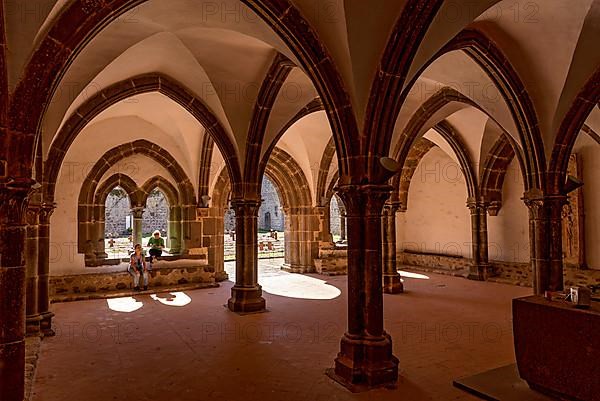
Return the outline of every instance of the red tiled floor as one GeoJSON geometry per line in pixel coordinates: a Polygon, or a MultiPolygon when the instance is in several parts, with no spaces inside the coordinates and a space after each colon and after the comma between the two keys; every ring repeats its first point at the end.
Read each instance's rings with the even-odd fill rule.
{"type": "Polygon", "coordinates": [[[190,291],[191,303],[182,307],[168,306],[146,296],[136,297],[144,306],[131,314],[109,310],[106,300],[98,300],[54,305],[58,336],[44,340],[32,400],[37,401],[178,400],[249,400],[322,401],[345,400],[472,400],[476,398],[452,387],[452,380],[514,362],[510,321],[510,299],[530,294],[530,289],[492,283],[474,282],[459,278],[431,275],[429,280],[405,279],[407,294],[385,297],[386,329],[393,336],[395,353],[400,359],[401,376],[397,390],[378,390],[360,394],[352,394],[328,378],[323,371],[332,366],[346,322],[346,277],[315,277],[343,290],[341,295],[333,300],[309,300],[265,294],[269,313],[241,316],[229,312],[224,308],[232,283],[227,282],[217,289],[190,291]]]}

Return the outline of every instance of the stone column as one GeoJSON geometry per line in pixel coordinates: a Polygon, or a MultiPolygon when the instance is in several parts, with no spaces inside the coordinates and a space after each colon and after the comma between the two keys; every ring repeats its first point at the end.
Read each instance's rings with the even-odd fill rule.
{"type": "Polygon", "coordinates": [[[348,329],[341,341],[341,349],[335,361],[335,369],[328,373],[336,380],[352,389],[368,388],[397,382],[398,376],[398,359],[392,355],[392,338],[384,331],[383,312],[382,270],[382,235],[381,215],[383,206],[392,188],[386,185],[345,185],[338,188],[338,193],[344,202],[347,214],[348,254],[348,329]]]}
{"type": "Polygon", "coordinates": [[[564,288],[563,263],[562,224],[562,213],[565,205],[568,204],[568,196],[564,195],[554,195],[546,197],[546,203],[548,210],[548,230],[550,234],[549,245],[549,269],[550,273],[548,289],[551,291],[562,291],[564,288]]]}
{"type": "Polygon", "coordinates": [[[224,270],[224,218],[225,210],[218,207],[211,207],[209,208],[201,208],[199,213],[203,221],[202,223],[203,235],[202,246],[208,248],[208,264],[215,269],[215,280],[218,282],[228,280],[228,275],[224,270]]]}
{"type": "Polygon", "coordinates": [[[38,309],[38,266],[39,244],[39,217],[41,208],[39,204],[30,204],[26,212],[27,224],[26,234],[27,233],[25,252],[26,272],[26,334],[29,336],[39,336],[40,332],[40,324],[41,318],[38,309]]]}
{"type": "Polygon", "coordinates": [[[177,255],[181,253],[181,208],[178,206],[171,206],[169,211],[168,232],[169,246],[170,254],[177,255]]]}
{"type": "Polygon", "coordinates": [[[323,206],[317,207],[317,212],[319,216],[319,226],[320,230],[319,241],[323,243],[330,244],[333,242],[332,236],[330,230],[330,213],[329,204],[323,206]]]}
{"type": "Polygon", "coordinates": [[[236,281],[231,290],[231,297],[228,302],[228,306],[231,311],[244,313],[264,311],[266,304],[265,300],[262,296],[262,290],[258,282],[258,245],[257,241],[258,229],[258,213],[260,205],[260,200],[251,200],[237,199],[231,201],[231,206],[235,210],[236,222],[236,281]]]}
{"type": "Polygon", "coordinates": [[[473,200],[469,200],[467,205],[470,210],[471,216],[472,242],[472,262],[468,278],[472,280],[477,280],[481,281],[486,279],[488,267],[489,267],[488,254],[487,212],[487,203],[473,200]]]}
{"type": "Polygon", "coordinates": [[[26,212],[29,194],[33,183],[32,179],[19,179],[8,182],[4,180],[0,181],[0,326],[0,401],[20,401],[24,399],[25,368],[25,302],[26,280],[25,254],[26,236],[26,212]]]}
{"type": "Polygon", "coordinates": [[[345,209],[340,208],[340,240],[342,241],[346,240],[346,214],[345,209]]]}
{"type": "MultiPolygon", "coordinates": [[[[105,219],[106,218],[105,211],[105,205],[104,204],[100,205],[96,205],[96,215],[99,217],[95,224],[96,232],[96,236],[95,251],[96,259],[107,259],[108,255],[105,248],[105,226],[106,228],[105,219]]],[[[101,264],[101,261],[96,263],[101,264]]]]}
{"type": "Polygon", "coordinates": [[[534,294],[543,295],[546,290],[559,291],[564,288],[562,249],[562,209],[568,200],[566,196],[559,195],[553,196],[544,196],[534,193],[527,193],[523,199],[529,210],[530,246],[534,294]]]}
{"type": "Polygon", "coordinates": [[[294,273],[309,273],[314,271],[314,259],[318,254],[318,244],[316,240],[318,234],[314,222],[318,218],[315,214],[314,208],[310,207],[286,208],[285,247],[285,262],[281,269],[294,273]]]}
{"type": "Polygon", "coordinates": [[[391,294],[395,294],[402,293],[404,289],[401,277],[397,270],[396,245],[396,213],[399,209],[397,204],[386,203],[383,210],[382,219],[383,241],[382,243],[383,247],[383,285],[384,293],[391,294]]]}
{"type": "Polygon", "coordinates": [[[39,234],[38,277],[38,311],[41,317],[40,329],[44,336],[52,336],[55,334],[52,328],[52,320],[54,313],[50,312],[49,291],[49,276],[50,242],[50,218],[56,207],[57,204],[43,203],[40,211],[39,222],[39,234]]]}
{"type": "Polygon", "coordinates": [[[143,214],[145,210],[143,206],[137,206],[131,209],[133,217],[132,240],[134,248],[136,244],[141,244],[143,246],[146,244],[142,244],[142,238],[143,232],[142,234],[143,226],[143,214]]]}
{"type": "Polygon", "coordinates": [[[200,248],[202,244],[202,238],[203,234],[202,221],[198,219],[198,209],[197,205],[185,205],[181,207],[181,235],[182,239],[181,244],[181,254],[189,254],[189,249],[196,248],[200,248]]]}

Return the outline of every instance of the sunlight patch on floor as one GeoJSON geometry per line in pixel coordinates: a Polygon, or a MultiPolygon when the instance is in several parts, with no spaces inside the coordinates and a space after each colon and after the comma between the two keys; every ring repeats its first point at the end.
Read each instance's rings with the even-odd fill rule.
{"type": "Polygon", "coordinates": [[[169,306],[178,307],[182,307],[190,304],[192,300],[189,296],[182,292],[173,292],[168,294],[162,293],[164,294],[151,294],[150,296],[153,300],[158,301],[163,304],[169,306]]]}
{"type": "Polygon", "coordinates": [[[143,303],[138,301],[132,297],[121,297],[123,298],[106,299],[109,308],[114,311],[119,312],[129,313],[137,311],[143,307],[143,303]]]}
{"type": "Polygon", "coordinates": [[[404,278],[409,278],[416,279],[429,280],[430,278],[429,276],[422,274],[412,272],[404,271],[400,270],[399,272],[403,279],[404,278]]]}
{"type": "Polygon", "coordinates": [[[265,277],[260,280],[263,290],[271,294],[285,297],[314,300],[329,300],[337,298],[342,293],[339,289],[326,283],[326,281],[308,276],[293,274],[284,274],[279,276],[265,277]]]}

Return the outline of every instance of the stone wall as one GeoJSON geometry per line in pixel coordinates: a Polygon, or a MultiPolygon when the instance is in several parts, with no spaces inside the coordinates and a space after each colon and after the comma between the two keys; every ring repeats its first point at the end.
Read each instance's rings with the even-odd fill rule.
{"type": "Polygon", "coordinates": [[[410,252],[406,251],[397,253],[397,259],[399,264],[412,266],[423,267],[453,271],[459,273],[463,272],[468,270],[471,263],[471,259],[460,256],[444,255],[425,253],[410,252]]]}
{"type": "Polygon", "coordinates": [[[130,206],[130,201],[125,191],[119,188],[115,188],[109,195],[106,200],[105,219],[105,237],[118,237],[128,235],[127,228],[128,228],[127,217],[131,215],[130,206]]]}
{"type": "MultiPolygon", "coordinates": [[[[262,203],[258,213],[259,223],[259,230],[268,230],[273,229],[277,231],[284,231],[285,225],[285,218],[280,199],[275,186],[267,177],[263,177],[261,192],[262,203]],[[270,218],[270,225],[267,223],[270,218]],[[268,213],[270,217],[266,218],[268,213]]],[[[225,232],[235,230],[235,213],[232,209],[228,209],[225,214],[225,232]]]]}
{"type": "Polygon", "coordinates": [[[261,192],[262,202],[259,211],[259,230],[268,230],[273,229],[277,231],[284,231],[284,215],[279,196],[273,183],[268,178],[264,177],[263,179],[261,192]]]}
{"type": "MultiPolygon", "coordinates": [[[[452,275],[463,276],[467,273],[472,262],[470,258],[456,256],[438,255],[422,253],[404,252],[398,252],[398,259],[399,264],[418,270],[452,275]]],[[[532,287],[533,277],[530,263],[521,263],[498,261],[490,261],[487,280],[497,282],[528,287],[532,287]]],[[[565,287],[576,286],[581,286],[600,285],[600,270],[580,269],[566,266],[564,269],[564,283],[565,287]]]]}
{"type": "Polygon", "coordinates": [[[156,190],[149,194],[146,205],[146,209],[143,215],[142,231],[143,235],[147,235],[157,230],[161,231],[165,235],[167,231],[169,216],[169,205],[167,200],[162,192],[156,190]]]}

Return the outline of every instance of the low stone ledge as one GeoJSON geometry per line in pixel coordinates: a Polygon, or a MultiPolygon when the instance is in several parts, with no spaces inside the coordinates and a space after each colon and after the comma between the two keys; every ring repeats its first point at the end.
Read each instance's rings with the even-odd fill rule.
{"type": "Polygon", "coordinates": [[[319,258],[314,260],[315,270],[319,274],[330,276],[344,275],[347,274],[347,249],[341,249],[337,248],[335,249],[319,249],[319,258]]]}
{"type": "MultiPolygon", "coordinates": [[[[130,290],[133,286],[133,279],[127,271],[128,264],[121,264],[116,271],[98,272],[50,277],[50,299],[77,294],[107,293],[113,291],[130,290]]],[[[149,285],[153,287],[165,287],[189,284],[216,284],[215,269],[211,266],[200,265],[192,260],[184,260],[170,262],[161,260],[155,263],[149,277],[149,285]]]]}
{"type": "Polygon", "coordinates": [[[467,278],[469,273],[468,270],[454,270],[439,268],[434,268],[425,266],[413,265],[400,265],[399,269],[411,272],[424,273],[430,273],[448,276],[467,278]]]}
{"type": "Polygon", "coordinates": [[[407,251],[402,252],[398,252],[398,261],[403,265],[407,265],[417,267],[421,267],[441,270],[446,271],[448,270],[457,272],[460,276],[464,271],[468,271],[472,263],[471,259],[453,255],[445,255],[429,253],[422,253],[407,251]]]}
{"type": "MultiPolygon", "coordinates": [[[[398,253],[399,265],[410,270],[463,277],[467,275],[472,262],[471,258],[405,251],[398,253]]],[[[530,263],[495,261],[490,261],[490,265],[488,271],[487,281],[526,287],[531,287],[533,280],[532,269],[530,263]]],[[[600,285],[600,270],[588,269],[582,269],[571,266],[564,266],[564,283],[565,287],[577,286],[585,286],[600,285]]]]}
{"type": "Polygon", "coordinates": [[[149,286],[148,290],[134,291],[130,289],[111,291],[100,293],[91,293],[75,294],[57,295],[51,298],[52,303],[72,302],[99,299],[106,299],[153,294],[169,292],[180,292],[200,289],[217,288],[221,285],[217,283],[198,283],[194,284],[190,284],[157,287],[153,286],[149,286]]]}

